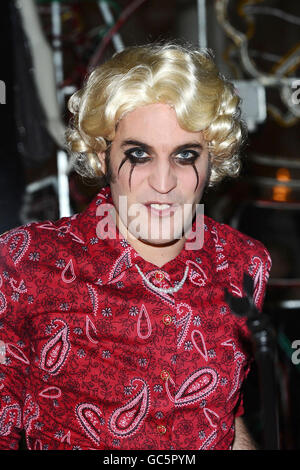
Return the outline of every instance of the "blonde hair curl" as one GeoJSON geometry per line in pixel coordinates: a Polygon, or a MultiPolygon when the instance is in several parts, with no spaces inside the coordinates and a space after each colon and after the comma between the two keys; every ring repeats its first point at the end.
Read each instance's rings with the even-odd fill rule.
{"type": "Polygon", "coordinates": [[[71,152],[73,167],[82,176],[93,178],[103,175],[100,168],[98,152],[108,151],[110,142],[114,139],[117,124],[124,115],[138,107],[156,103],[165,103],[171,105],[175,110],[179,124],[183,129],[193,132],[202,131],[211,155],[211,171],[208,186],[212,186],[226,177],[233,177],[239,174],[241,164],[239,152],[246,134],[246,127],[240,116],[240,99],[231,83],[220,74],[214,62],[211,51],[207,50],[196,50],[189,47],[169,43],[129,47],[119,53],[114,54],[112,58],[98,67],[89,75],[82,88],[73,94],[68,103],[68,107],[73,116],[66,134],[68,147],[71,152]]]}

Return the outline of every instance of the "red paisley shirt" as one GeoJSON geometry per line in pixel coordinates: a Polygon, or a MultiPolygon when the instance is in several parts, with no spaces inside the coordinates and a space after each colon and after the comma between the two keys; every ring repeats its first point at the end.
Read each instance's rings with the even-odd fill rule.
{"type": "Polygon", "coordinates": [[[224,287],[237,296],[242,296],[242,277],[246,270],[255,280],[254,300],[260,310],[271,263],[269,254],[261,243],[205,216],[204,246],[199,250],[182,250],[178,256],[160,268],[146,261],[117,233],[117,239],[99,239],[96,229],[99,218],[96,213],[99,204],[112,203],[109,187],[105,187],[95,198],[84,212],[55,222],[33,223],[11,230],[0,238],[0,449],[17,449],[21,430],[25,430],[27,449],[120,449],[167,450],[230,449],[234,438],[234,419],[243,413],[241,386],[249,370],[251,345],[245,320],[234,316],[224,301],[224,287]],[[145,283],[135,264],[154,285],[165,288],[180,282],[188,266],[188,273],[182,288],[172,294],[158,293],[145,283]]]}

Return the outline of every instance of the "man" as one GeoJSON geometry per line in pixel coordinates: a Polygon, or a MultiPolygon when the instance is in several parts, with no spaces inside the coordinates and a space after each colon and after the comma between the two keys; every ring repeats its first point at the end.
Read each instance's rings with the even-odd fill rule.
{"type": "Polygon", "coordinates": [[[105,176],[107,183],[83,213],[54,222],[33,223],[6,233],[0,239],[1,256],[0,301],[1,322],[0,337],[2,341],[0,439],[2,449],[17,448],[20,429],[24,427],[28,449],[249,449],[253,447],[242,421],[243,408],[241,386],[249,370],[251,341],[244,320],[233,315],[224,299],[224,288],[241,297],[243,272],[248,272],[255,280],[254,302],[261,309],[270,266],[269,254],[261,243],[207,217],[202,218],[197,209],[205,188],[228,176],[237,175],[239,168],[238,151],[244,134],[238,108],[239,100],[232,86],[220,75],[209,54],[167,44],[128,48],[99,67],[90,75],[83,88],[73,95],[69,105],[73,118],[67,137],[75,167],[84,175],[105,176]]]}

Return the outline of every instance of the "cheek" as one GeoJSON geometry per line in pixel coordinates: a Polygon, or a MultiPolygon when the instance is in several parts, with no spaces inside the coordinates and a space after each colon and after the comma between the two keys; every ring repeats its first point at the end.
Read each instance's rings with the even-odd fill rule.
{"type": "Polygon", "coordinates": [[[194,165],[196,170],[198,174],[199,184],[199,188],[203,188],[203,186],[205,186],[207,180],[208,174],[208,159],[207,157],[202,159],[194,165]]]}
{"type": "Polygon", "coordinates": [[[178,183],[184,193],[189,193],[194,195],[203,189],[203,183],[206,177],[206,172],[204,172],[203,168],[196,164],[192,164],[177,169],[177,177],[178,183]]]}
{"type": "Polygon", "coordinates": [[[128,191],[132,191],[142,183],[146,180],[149,174],[149,170],[145,167],[136,165],[137,166],[133,166],[126,162],[126,163],[120,172],[117,182],[124,190],[128,191]]]}

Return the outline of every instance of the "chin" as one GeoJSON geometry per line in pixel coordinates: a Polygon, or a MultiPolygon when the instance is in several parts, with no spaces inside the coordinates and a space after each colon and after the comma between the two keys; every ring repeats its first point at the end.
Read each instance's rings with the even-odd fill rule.
{"type": "Polygon", "coordinates": [[[137,238],[142,242],[149,245],[156,246],[168,246],[176,244],[182,237],[182,229],[179,230],[175,232],[177,233],[168,233],[168,234],[164,236],[160,233],[159,235],[150,237],[149,236],[150,231],[147,233],[140,233],[137,238]]]}
{"type": "Polygon", "coordinates": [[[154,247],[161,247],[161,248],[174,245],[175,244],[178,242],[178,239],[145,239],[140,237],[139,240],[147,245],[154,247]]]}

